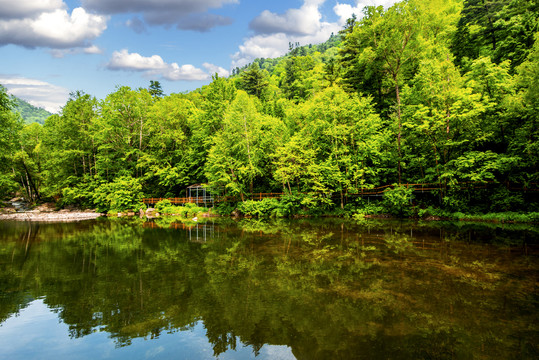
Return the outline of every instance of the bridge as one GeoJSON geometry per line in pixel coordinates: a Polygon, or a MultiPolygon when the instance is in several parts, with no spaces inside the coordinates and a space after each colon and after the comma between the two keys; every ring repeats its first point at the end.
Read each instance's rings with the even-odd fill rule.
{"type": "MultiPolygon", "coordinates": [[[[181,205],[192,203],[206,206],[221,202],[237,202],[242,200],[239,196],[214,196],[204,190],[203,194],[200,185],[194,185],[189,187],[185,197],[163,198],[144,198],[143,203],[149,206],[154,205],[163,200],[169,200],[172,204],[181,205]]],[[[505,185],[508,190],[512,191],[528,193],[539,193],[539,183],[530,183],[526,185],[510,183],[499,183],[491,181],[485,182],[473,182],[461,182],[450,186],[451,189],[464,190],[473,190],[486,189],[496,185],[505,185]]],[[[395,187],[395,185],[384,185],[379,187],[367,188],[361,188],[355,192],[347,192],[343,194],[346,198],[363,197],[373,197],[383,196],[384,192],[395,187]]],[[[439,183],[414,183],[410,184],[400,184],[407,188],[412,188],[414,193],[427,193],[435,191],[445,191],[449,188],[439,183]]],[[[275,193],[272,192],[268,193],[258,192],[260,193],[244,194],[243,200],[261,200],[269,198],[279,199],[284,196],[291,194],[283,192],[275,193]]],[[[340,198],[341,194],[336,192],[326,194],[320,193],[299,193],[297,194],[324,195],[333,198],[340,198]]]]}

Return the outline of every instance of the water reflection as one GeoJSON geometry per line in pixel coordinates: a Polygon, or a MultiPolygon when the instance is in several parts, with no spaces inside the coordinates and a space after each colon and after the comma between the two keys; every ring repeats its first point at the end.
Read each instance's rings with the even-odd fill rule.
{"type": "Polygon", "coordinates": [[[94,358],[109,353],[113,358],[143,354],[156,358],[180,357],[191,358],[277,358],[319,359],[342,358],[414,358],[533,357],[539,354],[535,340],[538,336],[538,229],[533,227],[438,223],[354,222],[333,219],[262,222],[255,220],[230,221],[222,219],[196,223],[167,219],[149,223],[138,219],[107,219],[70,224],[0,223],[0,347],[11,350],[9,358],[40,358],[40,341],[65,344],[63,348],[49,347],[51,357],[66,357],[62,351],[77,351],[79,358],[94,358]],[[34,313],[49,316],[39,327],[34,313]],[[26,338],[34,347],[13,339],[26,338]]]}
{"type": "MultiPolygon", "coordinates": [[[[27,307],[20,312],[18,316],[9,318],[0,328],[0,336],[2,343],[7,345],[2,347],[2,356],[10,360],[25,359],[89,359],[104,358],[127,359],[139,358],[150,359],[161,358],[188,359],[213,359],[213,349],[207,338],[203,322],[199,322],[187,330],[167,332],[149,342],[144,338],[134,339],[129,347],[118,347],[107,337],[106,333],[98,331],[83,337],[74,338],[68,337],[69,331],[67,324],[58,321],[58,316],[45,303],[43,299],[36,299],[29,303],[27,307]]],[[[290,348],[283,346],[266,345],[260,351],[260,359],[295,359],[290,348]]],[[[253,349],[248,346],[233,349],[220,354],[219,359],[252,359],[253,349]]]]}

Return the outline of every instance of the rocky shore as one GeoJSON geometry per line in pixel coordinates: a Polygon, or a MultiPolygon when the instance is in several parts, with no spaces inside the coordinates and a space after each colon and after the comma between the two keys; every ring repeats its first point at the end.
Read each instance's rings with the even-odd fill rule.
{"type": "Polygon", "coordinates": [[[52,204],[44,204],[31,210],[18,212],[12,207],[7,207],[0,209],[0,220],[30,221],[57,222],[61,222],[65,221],[67,222],[94,219],[104,215],[93,210],[65,209],[57,211],[54,208],[52,204]]]}

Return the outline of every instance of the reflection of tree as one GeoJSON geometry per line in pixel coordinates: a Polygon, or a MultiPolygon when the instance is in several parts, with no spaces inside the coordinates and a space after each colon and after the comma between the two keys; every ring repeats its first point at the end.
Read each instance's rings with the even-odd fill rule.
{"type": "MultiPolygon", "coordinates": [[[[241,345],[251,345],[256,353],[266,344],[287,344],[298,358],[435,358],[466,357],[472,354],[509,356],[513,352],[534,350],[532,341],[537,332],[537,311],[533,281],[528,274],[538,268],[530,258],[511,256],[495,247],[469,242],[469,232],[448,231],[448,226],[433,229],[405,223],[352,223],[334,219],[264,222],[256,221],[227,222],[227,226],[219,225],[205,243],[189,242],[189,228],[151,228],[140,226],[140,219],[111,219],[77,224],[41,225],[37,227],[0,224],[0,320],[4,320],[36,297],[45,297],[45,301],[69,327],[71,337],[81,337],[96,331],[107,331],[119,346],[129,345],[135,337],[156,338],[165,332],[191,328],[202,319],[216,356],[241,345]]],[[[503,245],[511,234],[500,230],[503,245]]]]}

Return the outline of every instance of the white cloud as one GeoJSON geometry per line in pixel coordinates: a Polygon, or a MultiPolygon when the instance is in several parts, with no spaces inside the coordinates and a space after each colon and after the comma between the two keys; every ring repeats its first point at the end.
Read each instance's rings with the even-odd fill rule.
{"type": "Polygon", "coordinates": [[[382,5],[386,8],[394,4],[396,0],[357,0],[355,6],[337,3],[332,10],[339,16],[339,21],[333,23],[322,21],[322,16],[320,12],[320,7],[326,0],[304,0],[303,5],[298,9],[290,9],[282,14],[276,14],[266,10],[264,11],[250,23],[250,28],[255,31],[254,35],[246,39],[237,52],[232,55],[232,67],[242,67],[257,58],[272,58],[285,55],[289,48],[289,43],[304,45],[321,43],[327,40],[332,33],[337,34],[354,12],[357,17],[361,18],[363,7],[370,5],[382,5]]]}
{"type": "Polygon", "coordinates": [[[95,45],[91,45],[91,46],[84,48],[83,51],[86,54],[102,54],[104,50],[95,45]]]}
{"type": "Polygon", "coordinates": [[[318,9],[323,1],[319,0],[315,1],[306,0],[301,8],[297,9],[289,9],[283,14],[276,14],[269,11],[265,10],[249,24],[249,27],[256,32],[262,34],[284,33],[292,35],[307,35],[312,34],[319,30],[321,15],[318,9]]]}
{"type": "Polygon", "coordinates": [[[305,0],[303,6],[299,9],[289,9],[284,14],[278,15],[265,11],[250,24],[251,28],[259,33],[246,39],[243,44],[239,46],[239,51],[232,56],[232,67],[241,67],[251,62],[257,58],[272,58],[284,55],[289,50],[289,43],[300,43],[301,45],[316,44],[326,41],[332,33],[336,33],[343,28],[340,24],[321,21],[322,17],[319,8],[325,0],[305,0]],[[272,18],[275,22],[274,26],[271,24],[272,18]]]}
{"type": "Polygon", "coordinates": [[[177,81],[190,81],[207,80],[211,77],[206,72],[190,64],[180,65],[176,63],[167,64],[159,55],[154,55],[149,57],[145,57],[137,53],[129,53],[127,49],[114,52],[111,59],[107,65],[107,69],[114,70],[134,71],[143,72],[149,76],[160,76],[166,80],[177,81]]]}
{"type": "Polygon", "coordinates": [[[123,49],[119,51],[114,51],[111,59],[107,66],[110,70],[121,70],[144,71],[150,71],[166,69],[167,65],[160,56],[156,55],[149,57],[144,57],[137,53],[129,53],[127,49],[123,49]]]}
{"type": "Polygon", "coordinates": [[[27,101],[34,106],[41,107],[52,113],[58,113],[67,101],[69,97],[69,90],[65,88],[39,80],[0,74],[0,84],[7,88],[10,93],[22,99],[27,101]]]}
{"type": "MultiPolygon", "coordinates": [[[[85,8],[105,14],[116,14],[121,13],[142,14],[146,23],[150,25],[176,25],[177,28],[182,29],[200,31],[207,31],[213,27],[230,24],[233,20],[230,18],[207,13],[211,9],[220,8],[228,4],[238,4],[239,0],[154,0],[150,1],[146,0],[83,0],[82,3],[85,8]]],[[[141,28],[139,23],[133,30],[137,30],[141,28]]]]}
{"type": "Polygon", "coordinates": [[[213,75],[216,73],[217,73],[219,77],[227,77],[230,75],[229,71],[223,68],[213,64],[209,63],[205,62],[207,63],[203,63],[203,67],[207,70],[209,74],[213,75]]]}
{"type": "Polygon", "coordinates": [[[188,81],[192,81],[207,80],[210,78],[208,74],[202,70],[193,66],[193,65],[188,64],[180,66],[176,63],[172,63],[167,70],[162,73],[163,78],[173,81],[182,81],[180,80],[188,81]]]}
{"type": "Polygon", "coordinates": [[[82,8],[75,8],[70,15],[65,8],[58,8],[49,11],[43,12],[35,17],[24,17],[8,19],[0,19],[0,45],[11,44],[19,45],[27,47],[47,47],[55,49],[64,49],[74,47],[86,47],[91,46],[90,41],[100,36],[107,27],[107,23],[108,17],[88,13],[82,8]]]}
{"type": "Polygon", "coordinates": [[[363,15],[363,11],[364,7],[369,6],[377,6],[382,5],[386,9],[393,5],[397,0],[372,0],[368,1],[362,0],[357,0],[355,6],[348,4],[342,4],[338,3],[333,7],[334,13],[340,17],[339,23],[341,26],[345,24],[347,19],[351,18],[354,13],[359,20],[363,15]]]}

